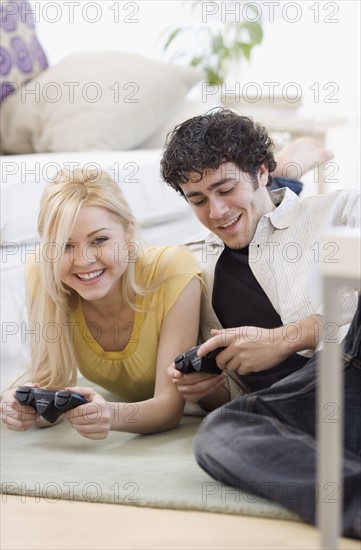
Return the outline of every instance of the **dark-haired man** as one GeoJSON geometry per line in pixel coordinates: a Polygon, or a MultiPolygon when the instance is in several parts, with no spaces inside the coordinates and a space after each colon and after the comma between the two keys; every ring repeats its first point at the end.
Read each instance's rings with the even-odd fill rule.
{"type": "MultiPolygon", "coordinates": [[[[272,143],[263,127],[228,110],[217,110],[189,120],[176,127],[167,142],[161,165],[163,179],[185,197],[197,217],[209,231],[187,243],[197,256],[204,275],[207,296],[202,307],[202,339],[206,339],[212,326],[211,337],[201,346],[200,355],[224,347],[217,357],[218,366],[236,379],[242,396],[225,405],[207,419],[196,440],[195,450],[199,464],[216,479],[246,489],[251,481],[253,490],[292,509],[311,522],[315,522],[315,357],[310,360],[319,344],[322,321],[322,295],[317,285],[319,262],[323,259],[320,247],[321,236],[327,228],[341,226],[360,227],[360,197],[356,191],[338,191],[327,195],[307,198],[302,201],[289,189],[269,190],[276,164],[272,152],[272,143]],[[290,480],[300,487],[299,498],[289,502],[284,487],[290,480]]],[[[353,418],[345,427],[345,496],[344,535],[361,536],[361,495],[357,483],[361,482],[360,449],[360,397],[361,391],[360,348],[345,368],[346,390],[346,419],[353,418]]],[[[217,377],[202,374],[180,375],[171,366],[170,373],[184,398],[215,407],[230,399],[224,384],[225,373],[217,377]]],[[[337,321],[337,335],[340,340],[344,337],[357,308],[357,292],[345,289],[337,321]]],[[[353,349],[351,339],[358,329],[354,319],[353,332],[348,340],[349,350],[353,349]]]]}

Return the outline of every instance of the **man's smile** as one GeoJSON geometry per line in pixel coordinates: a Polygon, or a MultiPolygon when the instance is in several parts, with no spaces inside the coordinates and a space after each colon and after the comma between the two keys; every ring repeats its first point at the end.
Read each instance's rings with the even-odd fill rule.
{"type": "Polygon", "coordinates": [[[222,229],[220,230],[226,229],[233,226],[234,225],[238,222],[242,214],[237,215],[239,216],[233,218],[227,222],[221,225],[219,225],[218,224],[217,229],[222,229]]]}

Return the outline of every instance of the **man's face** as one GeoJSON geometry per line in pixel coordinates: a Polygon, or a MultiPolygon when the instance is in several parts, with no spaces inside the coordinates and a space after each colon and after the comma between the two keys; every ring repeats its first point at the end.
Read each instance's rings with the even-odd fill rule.
{"type": "Polygon", "coordinates": [[[272,202],[266,187],[268,179],[268,170],[264,164],[259,169],[256,180],[252,179],[250,175],[240,170],[234,163],[227,162],[220,165],[217,170],[209,170],[200,181],[196,181],[196,175],[191,174],[186,184],[181,186],[186,198],[200,222],[219,237],[231,249],[245,248],[252,240],[258,223],[261,217],[275,208],[272,202]]]}

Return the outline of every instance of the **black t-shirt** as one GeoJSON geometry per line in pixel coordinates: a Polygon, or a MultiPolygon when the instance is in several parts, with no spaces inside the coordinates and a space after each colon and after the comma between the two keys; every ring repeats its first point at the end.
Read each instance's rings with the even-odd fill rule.
{"type": "MultiPolygon", "coordinates": [[[[256,279],[251,270],[248,261],[248,247],[236,250],[225,247],[216,265],[212,298],[213,308],[223,328],[229,328],[251,326],[269,329],[280,327],[282,322],[280,317],[256,279]]],[[[259,390],[270,386],[281,379],[302,367],[308,359],[295,353],[273,368],[263,371],[240,376],[242,383],[251,391],[259,390]]]]}

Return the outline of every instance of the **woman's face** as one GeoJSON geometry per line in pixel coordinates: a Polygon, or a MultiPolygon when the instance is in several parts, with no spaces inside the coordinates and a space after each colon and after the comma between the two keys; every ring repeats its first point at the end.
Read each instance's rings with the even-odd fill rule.
{"type": "Polygon", "coordinates": [[[128,266],[129,247],[133,251],[135,245],[131,244],[124,228],[105,208],[93,206],[83,206],[80,210],[64,248],[60,261],[59,270],[61,281],[69,287],[73,289],[85,300],[91,301],[108,300],[114,296],[114,300],[118,296],[121,288],[120,281],[128,266]]]}

